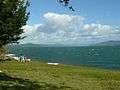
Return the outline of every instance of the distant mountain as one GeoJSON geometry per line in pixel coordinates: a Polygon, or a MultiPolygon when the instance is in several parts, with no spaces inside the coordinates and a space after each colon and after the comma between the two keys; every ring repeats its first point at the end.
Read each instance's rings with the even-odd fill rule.
{"type": "Polygon", "coordinates": [[[9,47],[17,47],[15,48],[20,47],[74,47],[87,46],[120,46],[120,41],[108,41],[106,42],[101,42],[96,44],[90,45],[71,45],[57,44],[35,44],[29,43],[25,44],[21,44],[9,45],[9,47]]]}
{"type": "Polygon", "coordinates": [[[108,42],[103,42],[92,45],[94,46],[120,46],[120,41],[106,41],[108,42]]]}
{"type": "Polygon", "coordinates": [[[65,45],[63,44],[36,44],[29,43],[25,44],[21,44],[9,45],[9,47],[65,47],[65,45]]]}
{"type": "Polygon", "coordinates": [[[27,47],[64,47],[66,45],[62,44],[33,44],[27,43],[29,44],[22,44],[22,46],[27,47]]]}

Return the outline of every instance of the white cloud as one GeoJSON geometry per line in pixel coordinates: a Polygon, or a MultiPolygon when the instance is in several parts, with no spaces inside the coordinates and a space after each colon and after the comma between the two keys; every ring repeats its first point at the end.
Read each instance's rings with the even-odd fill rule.
{"type": "Polygon", "coordinates": [[[86,44],[93,43],[101,41],[112,40],[118,40],[120,35],[119,36],[120,31],[119,29],[115,29],[111,26],[109,25],[105,25],[93,23],[90,24],[84,23],[85,18],[81,16],[74,16],[63,14],[51,13],[47,13],[43,15],[43,17],[45,20],[46,21],[42,24],[38,24],[31,26],[26,25],[26,26],[23,27],[25,32],[23,35],[25,35],[28,37],[23,40],[20,42],[27,43],[53,43],[70,44],[86,44]]]}

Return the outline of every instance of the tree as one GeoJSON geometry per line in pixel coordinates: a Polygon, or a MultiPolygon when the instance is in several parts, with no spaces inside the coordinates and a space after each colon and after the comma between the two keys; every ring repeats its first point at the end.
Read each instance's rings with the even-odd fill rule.
{"type": "Polygon", "coordinates": [[[70,0],[59,0],[57,1],[65,5],[66,6],[68,6],[70,0]]]}
{"type": "Polygon", "coordinates": [[[70,0],[58,0],[59,3],[63,4],[63,5],[68,7],[71,11],[75,11],[75,9],[71,6],[69,6],[67,5],[69,5],[70,0]]]}
{"type": "Polygon", "coordinates": [[[29,13],[27,12],[27,8],[29,5],[29,4],[28,0],[0,0],[0,48],[1,48],[6,45],[10,43],[17,43],[18,41],[19,40],[25,37],[21,37],[21,35],[23,32],[22,26],[26,25],[26,23],[28,19],[29,13]]]}

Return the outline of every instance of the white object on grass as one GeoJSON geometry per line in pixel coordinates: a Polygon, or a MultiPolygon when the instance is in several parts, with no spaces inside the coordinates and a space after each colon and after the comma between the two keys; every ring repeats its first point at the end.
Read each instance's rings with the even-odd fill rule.
{"type": "Polygon", "coordinates": [[[0,69],[0,74],[2,72],[0,69]]]}
{"type": "Polygon", "coordinates": [[[60,63],[48,63],[46,64],[53,65],[58,65],[60,63]]]}

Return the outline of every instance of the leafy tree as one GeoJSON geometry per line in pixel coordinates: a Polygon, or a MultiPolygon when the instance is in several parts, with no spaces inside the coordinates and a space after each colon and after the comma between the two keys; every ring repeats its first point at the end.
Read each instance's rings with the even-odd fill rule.
{"type": "Polygon", "coordinates": [[[57,1],[65,5],[66,6],[68,6],[70,0],[59,0],[57,1]]]}
{"type": "Polygon", "coordinates": [[[71,11],[75,11],[75,9],[71,6],[69,6],[67,5],[69,5],[70,0],[58,0],[59,3],[63,4],[63,5],[68,7],[71,11]]]}
{"type": "Polygon", "coordinates": [[[0,48],[10,43],[17,43],[19,39],[21,39],[25,37],[21,37],[21,35],[23,32],[22,26],[26,25],[26,21],[28,20],[29,13],[27,12],[27,8],[29,5],[29,4],[28,0],[0,0],[0,48]]]}

